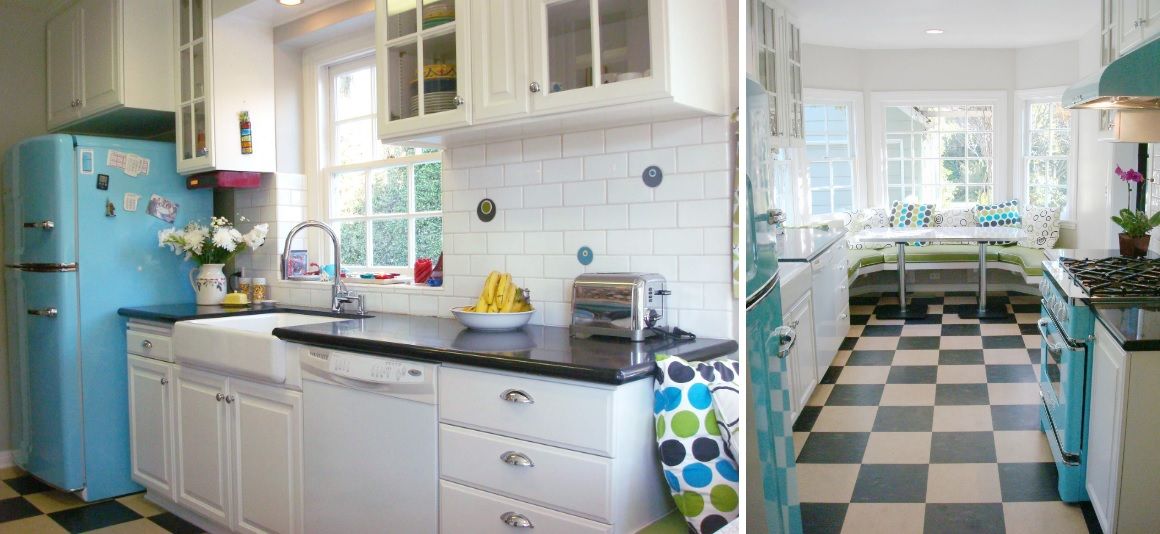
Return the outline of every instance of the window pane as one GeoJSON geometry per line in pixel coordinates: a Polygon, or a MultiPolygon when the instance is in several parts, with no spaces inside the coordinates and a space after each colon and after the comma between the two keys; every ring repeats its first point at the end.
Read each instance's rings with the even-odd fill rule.
{"type": "Polygon", "coordinates": [[[851,189],[834,189],[834,211],[848,211],[853,209],[853,195],[851,189]]]}
{"type": "Polygon", "coordinates": [[[992,183],[992,172],[990,163],[987,161],[975,160],[967,161],[967,170],[968,182],[972,184],[988,184],[992,183]]]}
{"type": "Polygon", "coordinates": [[[1032,131],[1030,135],[1029,152],[1031,157],[1048,155],[1050,140],[1050,132],[1046,131],[1032,131]]]}
{"type": "Polygon", "coordinates": [[[441,163],[436,161],[431,163],[418,164],[414,165],[415,200],[415,211],[420,212],[441,210],[441,163]]]}
{"type": "Polygon", "coordinates": [[[966,155],[966,135],[962,133],[953,133],[951,134],[943,134],[942,139],[941,157],[962,157],[966,155]]]}
{"type": "Polygon", "coordinates": [[[373,212],[377,214],[408,213],[408,193],[407,166],[397,166],[372,170],[372,178],[373,212]]]}
{"type": "Polygon", "coordinates": [[[847,136],[843,135],[831,135],[829,138],[829,150],[828,155],[832,158],[850,158],[849,140],[847,136]]]}
{"type": "Polygon", "coordinates": [[[339,217],[366,214],[365,184],[363,172],[352,172],[335,175],[331,182],[331,217],[339,217]]]}
{"type": "Polygon", "coordinates": [[[964,161],[960,160],[943,160],[942,165],[942,175],[944,183],[961,184],[966,182],[966,171],[964,161]]]}
{"type": "Polygon", "coordinates": [[[830,132],[837,133],[846,133],[849,129],[849,123],[848,119],[847,106],[841,105],[836,106],[831,106],[827,108],[828,125],[827,128],[830,132]]]}
{"type": "Polygon", "coordinates": [[[811,188],[826,187],[830,185],[830,171],[829,164],[825,163],[810,163],[809,168],[810,184],[811,188]]]}
{"type": "Polygon", "coordinates": [[[836,161],[831,164],[831,169],[833,184],[836,186],[850,186],[852,181],[852,174],[851,163],[848,161],[836,161]]]}
{"type": "Polygon", "coordinates": [[[1051,127],[1055,129],[1070,129],[1070,122],[1071,110],[1063,107],[1060,103],[1053,103],[1051,106],[1051,114],[1052,116],[1051,127]]]}
{"type": "Polygon", "coordinates": [[[811,141],[811,136],[806,136],[806,156],[809,161],[823,161],[826,157],[826,147],[824,143],[824,136],[817,136],[822,137],[822,141],[811,141]]]}
{"type": "Polygon", "coordinates": [[[334,80],[334,92],[333,103],[335,120],[341,120],[373,113],[375,100],[373,85],[373,71],[370,67],[338,75],[334,80]]]}
{"type": "Polygon", "coordinates": [[[831,214],[830,201],[830,192],[827,188],[822,190],[816,190],[811,192],[811,212],[815,215],[831,214]]]}
{"type": "Polygon", "coordinates": [[[391,219],[389,220],[377,220],[372,222],[373,234],[373,264],[377,266],[408,266],[407,250],[408,252],[407,219],[391,219]]]}
{"type": "Polygon", "coordinates": [[[1069,130],[1057,130],[1051,132],[1051,139],[1050,154],[1057,156],[1067,156],[1070,152],[1070,134],[1069,130]]]}
{"type": "Polygon", "coordinates": [[[987,133],[981,133],[977,134],[968,134],[966,138],[966,155],[969,157],[983,157],[990,158],[992,155],[992,135],[987,133]]]}
{"type": "Polygon", "coordinates": [[[1046,129],[1050,127],[1051,120],[1050,111],[1050,105],[1042,103],[1034,103],[1030,105],[1030,116],[1029,123],[1031,129],[1046,129]]]}
{"type": "Polygon", "coordinates": [[[341,123],[335,126],[334,164],[340,165],[363,162],[371,159],[374,134],[372,129],[373,119],[368,118],[341,123]]]}
{"type": "Polygon", "coordinates": [[[339,226],[340,240],[340,254],[344,265],[357,267],[367,265],[366,259],[367,225],[365,221],[341,222],[339,226]]]}
{"type": "Polygon", "coordinates": [[[442,217],[426,217],[424,218],[417,218],[415,222],[416,232],[415,254],[417,258],[429,258],[435,261],[442,252],[442,217]]]}

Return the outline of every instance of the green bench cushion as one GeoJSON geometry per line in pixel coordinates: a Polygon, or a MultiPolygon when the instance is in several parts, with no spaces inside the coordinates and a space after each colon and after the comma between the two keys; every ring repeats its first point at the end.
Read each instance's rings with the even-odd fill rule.
{"type": "MultiPolygon", "coordinates": [[[[907,263],[933,263],[978,262],[978,245],[953,245],[941,244],[922,247],[909,247],[904,251],[907,263]]],[[[1001,262],[1020,266],[1026,276],[1033,277],[1042,276],[1042,263],[1046,258],[1044,251],[1020,246],[1011,246],[989,245],[987,249],[987,262],[1001,262]]],[[[858,269],[876,264],[897,262],[897,253],[894,249],[880,250],[848,250],[849,267],[847,276],[853,276],[858,269]]]]}
{"type": "Polygon", "coordinates": [[[689,530],[688,525],[683,516],[679,511],[675,510],[674,511],[655,522],[638,531],[637,534],[688,534],[689,530]]]}

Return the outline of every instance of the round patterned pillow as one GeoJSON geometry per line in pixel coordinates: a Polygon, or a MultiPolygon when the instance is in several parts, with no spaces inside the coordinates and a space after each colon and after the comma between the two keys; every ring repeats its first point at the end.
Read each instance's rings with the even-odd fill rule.
{"type": "Polygon", "coordinates": [[[732,381],[738,380],[736,368],[720,362],[691,364],[675,356],[657,355],[654,388],[654,410],[658,448],[664,475],[677,507],[693,530],[702,534],[711,534],[722,528],[739,515],[738,467],[722,434],[722,424],[718,422],[713,393],[714,383],[723,381],[727,373],[732,375],[732,381]]]}

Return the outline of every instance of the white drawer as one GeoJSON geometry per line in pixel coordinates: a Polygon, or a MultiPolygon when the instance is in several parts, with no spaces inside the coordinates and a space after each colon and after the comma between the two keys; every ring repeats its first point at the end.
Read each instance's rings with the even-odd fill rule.
{"type": "Polygon", "coordinates": [[[525,501],[604,522],[612,523],[612,506],[609,489],[612,485],[612,460],[597,456],[462,428],[445,424],[440,424],[440,476],[525,501]],[[533,466],[513,465],[504,458],[509,456],[511,462],[529,461],[533,466]]]}
{"type": "Polygon", "coordinates": [[[611,457],[613,442],[611,427],[613,419],[613,390],[515,375],[443,367],[440,374],[439,411],[441,421],[495,432],[528,440],[611,457]]]}
{"type": "MultiPolygon", "coordinates": [[[[543,532],[555,534],[585,534],[612,533],[611,526],[540,507],[460,485],[455,483],[440,480],[440,532],[444,534],[511,534],[517,532],[543,532]],[[531,528],[520,528],[509,525],[504,519],[513,514],[511,521],[516,522],[526,520],[531,528]]],[[[569,483],[561,479],[560,484],[569,483]]]]}
{"type": "Polygon", "coordinates": [[[174,362],[172,351],[171,337],[136,331],[127,331],[127,350],[129,353],[169,362],[174,362]]]}

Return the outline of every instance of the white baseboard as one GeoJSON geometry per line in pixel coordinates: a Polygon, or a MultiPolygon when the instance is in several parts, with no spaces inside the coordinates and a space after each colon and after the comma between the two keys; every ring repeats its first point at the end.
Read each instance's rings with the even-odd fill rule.
{"type": "Polygon", "coordinates": [[[6,450],[4,451],[0,451],[0,468],[11,467],[15,465],[14,460],[14,451],[10,450],[6,450]]]}

